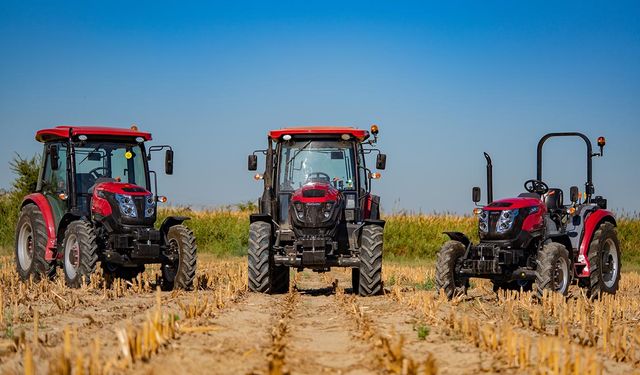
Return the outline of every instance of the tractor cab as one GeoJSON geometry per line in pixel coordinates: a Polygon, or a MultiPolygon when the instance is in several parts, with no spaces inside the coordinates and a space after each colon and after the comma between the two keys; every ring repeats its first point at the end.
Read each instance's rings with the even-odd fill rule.
{"type": "MultiPolygon", "coordinates": [[[[259,180],[264,180],[264,190],[259,202],[260,212],[251,216],[251,221],[257,232],[260,225],[268,225],[272,245],[269,250],[270,263],[281,267],[310,268],[321,273],[335,266],[351,267],[358,271],[361,264],[359,256],[360,236],[365,226],[376,225],[382,229],[384,222],[380,220],[380,198],[371,193],[372,180],[379,178],[381,174],[372,172],[366,165],[366,155],[377,152],[376,169],[383,170],[386,164],[386,156],[373,146],[377,142],[378,127],[374,125],[370,131],[348,127],[320,127],[288,128],[269,131],[267,149],[255,151],[248,159],[248,169],[254,172],[257,168],[257,152],[266,155],[265,173],[254,176],[259,180]]],[[[276,292],[281,286],[268,287],[256,286],[254,290],[276,292]]],[[[371,293],[369,284],[366,289],[363,293],[371,293]]],[[[250,287],[256,283],[250,276],[250,287]]],[[[376,294],[379,287],[375,285],[376,294]]]]}

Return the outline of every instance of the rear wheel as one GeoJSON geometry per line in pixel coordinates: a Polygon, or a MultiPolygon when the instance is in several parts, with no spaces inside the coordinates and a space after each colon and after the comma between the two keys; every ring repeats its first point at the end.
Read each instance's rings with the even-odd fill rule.
{"type": "Polygon", "coordinates": [[[43,278],[53,278],[55,275],[55,265],[54,261],[47,261],[45,258],[47,239],[46,229],[43,215],[37,206],[33,204],[28,204],[22,208],[20,214],[16,228],[15,241],[15,249],[16,269],[21,279],[25,281],[32,277],[36,280],[43,278]]]}
{"type": "Polygon", "coordinates": [[[436,266],[436,277],[435,282],[437,291],[443,290],[447,298],[450,299],[457,296],[466,294],[469,284],[469,279],[465,277],[456,276],[456,267],[463,256],[465,252],[465,245],[458,241],[448,241],[441,248],[437,255],[436,266]]]}
{"type": "Polygon", "coordinates": [[[66,283],[69,287],[76,288],[81,287],[84,278],[84,283],[88,283],[90,276],[96,269],[96,264],[98,260],[97,251],[96,237],[94,229],[88,221],[78,220],[69,224],[65,231],[62,248],[64,252],[63,261],[63,267],[66,283]]]}
{"type": "Polygon", "coordinates": [[[359,284],[357,289],[360,296],[370,296],[377,295],[382,293],[382,266],[383,244],[383,227],[376,225],[366,225],[362,230],[361,238],[360,257],[360,265],[358,273],[359,284]]]}
{"type": "Polygon", "coordinates": [[[590,274],[587,295],[593,298],[597,298],[603,293],[615,294],[618,288],[620,276],[621,262],[621,258],[619,241],[617,237],[617,230],[613,224],[605,222],[594,233],[588,252],[588,257],[590,265],[590,274]]]}
{"type": "Polygon", "coordinates": [[[544,296],[544,290],[548,290],[559,293],[566,296],[571,283],[572,269],[573,268],[569,260],[569,253],[565,246],[559,243],[550,242],[544,245],[542,250],[538,252],[536,263],[537,263],[536,272],[536,295],[539,300],[544,296]]]}
{"type": "Polygon", "coordinates": [[[161,288],[164,290],[172,290],[177,289],[192,290],[197,266],[197,249],[195,237],[190,229],[183,225],[175,225],[169,228],[166,238],[167,250],[173,257],[175,261],[163,263],[161,267],[161,288]]]}

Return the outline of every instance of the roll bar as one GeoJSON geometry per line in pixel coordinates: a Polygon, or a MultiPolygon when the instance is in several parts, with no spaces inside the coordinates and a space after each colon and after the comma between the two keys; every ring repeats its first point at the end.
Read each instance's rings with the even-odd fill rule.
{"type": "Polygon", "coordinates": [[[583,139],[587,148],[586,152],[587,170],[587,180],[585,184],[586,199],[586,203],[590,203],[592,195],[595,191],[592,179],[592,158],[596,156],[602,156],[603,154],[602,148],[604,147],[604,137],[601,145],[599,141],[600,153],[593,153],[592,144],[588,137],[581,133],[575,132],[561,132],[559,133],[549,133],[542,137],[539,142],[537,148],[537,180],[542,180],[542,151],[544,143],[549,139],[553,137],[578,137],[583,139]]]}

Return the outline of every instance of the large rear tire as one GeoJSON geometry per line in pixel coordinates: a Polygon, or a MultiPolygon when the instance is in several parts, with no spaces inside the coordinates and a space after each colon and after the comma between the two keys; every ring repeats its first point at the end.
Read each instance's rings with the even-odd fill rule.
{"type": "Polygon", "coordinates": [[[589,283],[587,291],[587,295],[592,298],[599,298],[602,293],[615,294],[619,285],[621,262],[620,246],[615,226],[609,222],[605,222],[599,226],[593,235],[592,240],[589,246],[588,255],[590,266],[590,270],[589,283]]]}
{"type": "Polygon", "coordinates": [[[91,224],[84,220],[77,220],[70,223],[65,231],[62,248],[64,253],[63,260],[63,269],[67,286],[74,288],[79,288],[83,283],[89,283],[90,275],[94,273],[98,259],[96,237],[94,229],[91,224]]]}
{"type": "Polygon", "coordinates": [[[25,281],[32,277],[36,281],[44,278],[52,279],[55,275],[55,261],[46,261],[45,256],[47,241],[47,237],[46,228],[43,215],[37,206],[33,204],[28,204],[21,209],[20,214],[16,228],[15,241],[15,256],[17,272],[22,280],[25,281]]]}
{"type": "Polygon", "coordinates": [[[550,242],[544,245],[542,250],[538,252],[536,263],[537,263],[536,272],[536,297],[541,300],[546,289],[563,295],[567,295],[571,282],[573,267],[569,259],[569,253],[565,246],[559,243],[550,242]]]}
{"type": "Polygon", "coordinates": [[[161,289],[168,291],[176,289],[189,290],[193,289],[193,284],[197,266],[197,249],[195,236],[191,230],[183,225],[174,225],[169,228],[166,238],[167,244],[169,251],[178,256],[176,261],[162,264],[161,269],[161,289]]]}
{"type": "Polygon", "coordinates": [[[360,255],[359,281],[358,292],[359,296],[372,296],[381,294],[383,290],[382,281],[382,267],[383,245],[383,227],[378,225],[366,225],[362,230],[361,238],[360,255]]]}
{"type": "Polygon", "coordinates": [[[458,296],[466,294],[469,284],[469,279],[465,277],[456,276],[456,266],[465,253],[465,245],[458,241],[447,241],[437,253],[435,286],[437,291],[443,290],[447,298],[451,299],[458,296]]]}

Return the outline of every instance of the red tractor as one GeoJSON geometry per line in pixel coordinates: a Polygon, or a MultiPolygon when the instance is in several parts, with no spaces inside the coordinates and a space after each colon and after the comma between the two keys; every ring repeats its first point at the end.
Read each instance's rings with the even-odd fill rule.
{"type": "Polygon", "coordinates": [[[144,270],[144,264],[161,263],[161,286],[166,290],[175,288],[192,289],[196,266],[196,247],[194,235],[183,223],[188,217],[167,217],[158,229],[154,229],[157,202],[167,200],[151,192],[151,176],[157,194],[157,180],[155,172],[149,170],[148,162],[151,158],[151,152],[165,149],[165,174],[173,174],[173,152],[170,146],[152,146],[147,150],[144,143],[151,140],[151,134],[139,131],[134,125],[130,129],[61,126],[37,131],[36,140],[45,144],[36,192],[24,197],[16,230],[15,249],[17,272],[23,280],[54,277],[57,264],[62,266],[67,286],[78,287],[88,280],[100,260],[105,276],[132,279],[144,270]]]}
{"type": "Polygon", "coordinates": [[[386,155],[372,147],[377,141],[378,128],[374,124],[369,131],[348,127],[314,127],[281,129],[269,132],[267,150],[255,151],[248,159],[248,169],[254,172],[257,168],[257,151],[267,155],[265,173],[255,177],[264,180],[264,191],[259,201],[259,212],[250,216],[248,260],[248,278],[250,291],[266,293],[286,293],[289,288],[290,267],[300,270],[308,268],[318,272],[328,271],[333,267],[351,267],[353,292],[365,296],[379,294],[383,290],[381,277],[384,221],[380,219],[380,197],[371,194],[372,179],[380,178],[379,173],[372,173],[366,166],[365,155],[377,151],[376,167],[380,170],[385,169],[386,155]]]}
{"type": "MultiPolygon", "coordinates": [[[[598,138],[599,153],[593,153],[591,141],[582,133],[550,133],[540,139],[537,149],[537,179],[524,182],[525,192],[516,197],[493,201],[491,158],[486,153],[488,204],[473,211],[478,215],[479,244],[472,244],[468,237],[458,232],[446,232],[450,239],[438,252],[436,268],[436,286],[438,290],[443,290],[449,298],[466,292],[470,277],[486,278],[492,281],[495,289],[532,290],[535,283],[535,295],[540,298],[546,289],[566,295],[572,282],[577,280],[577,284],[585,289],[589,297],[596,298],[603,293],[616,294],[620,277],[621,257],[614,214],[607,210],[607,200],[600,196],[594,196],[595,190],[592,181],[592,158],[603,155],[605,137],[598,138]],[[580,137],[586,144],[587,178],[584,195],[580,193],[577,186],[570,187],[570,204],[564,205],[562,189],[550,188],[542,179],[542,151],[545,141],[553,137],[580,137]]],[[[480,200],[480,188],[473,187],[473,201],[477,204],[480,200]]]]}

